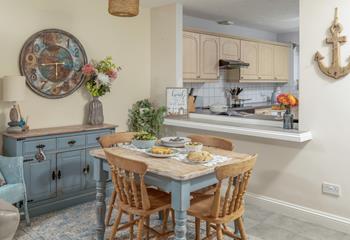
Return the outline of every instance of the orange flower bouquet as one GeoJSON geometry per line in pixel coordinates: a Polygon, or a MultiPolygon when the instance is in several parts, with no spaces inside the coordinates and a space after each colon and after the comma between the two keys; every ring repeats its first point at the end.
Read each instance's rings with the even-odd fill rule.
{"type": "Polygon", "coordinates": [[[278,95],[277,100],[278,103],[286,109],[289,109],[290,111],[291,107],[294,107],[298,105],[298,98],[291,94],[287,94],[283,93],[283,94],[278,95]]]}

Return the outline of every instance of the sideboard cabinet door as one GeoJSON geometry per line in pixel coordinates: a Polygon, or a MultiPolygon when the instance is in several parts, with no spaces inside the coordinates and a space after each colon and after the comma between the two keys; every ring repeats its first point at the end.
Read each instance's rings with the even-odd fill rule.
{"type": "Polygon", "coordinates": [[[35,160],[34,156],[32,157],[26,157],[24,161],[24,175],[25,179],[28,198],[29,202],[36,202],[38,201],[56,197],[56,171],[55,173],[56,163],[55,154],[46,154],[46,160],[40,161],[35,160]]]}
{"type": "Polygon", "coordinates": [[[83,183],[84,174],[85,160],[85,150],[78,150],[74,151],[59,153],[57,155],[57,190],[58,194],[62,194],[79,191],[84,188],[83,183]]]}

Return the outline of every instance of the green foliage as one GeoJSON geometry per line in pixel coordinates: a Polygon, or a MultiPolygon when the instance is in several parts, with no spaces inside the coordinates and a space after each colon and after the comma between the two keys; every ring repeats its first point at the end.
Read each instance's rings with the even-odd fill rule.
{"type": "Polygon", "coordinates": [[[110,57],[107,57],[103,60],[99,62],[96,66],[96,68],[98,72],[107,73],[107,72],[117,68],[117,67],[112,61],[112,57],[108,56],[110,57]]]}
{"type": "Polygon", "coordinates": [[[139,132],[141,133],[137,133],[134,138],[136,140],[155,140],[157,139],[156,136],[153,135],[153,134],[146,132],[139,132]]]}
{"type": "Polygon", "coordinates": [[[164,121],[164,115],[166,111],[166,107],[155,108],[146,98],[145,100],[137,101],[132,107],[129,111],[129,116],[128,125],[130,131],[141,132],[146,132],[158,137],[160,136],[160,132],[164,121]]]}
{"type": "Polygon", "coordinates": [[[97,82],[92,78],[86,82],[85,86],[87,90],[92,96],[97,97],[103,96],[107,93],[110,92],[110,86],[108,85],[103,85],[101,84],[97,86],[97,82]]]}

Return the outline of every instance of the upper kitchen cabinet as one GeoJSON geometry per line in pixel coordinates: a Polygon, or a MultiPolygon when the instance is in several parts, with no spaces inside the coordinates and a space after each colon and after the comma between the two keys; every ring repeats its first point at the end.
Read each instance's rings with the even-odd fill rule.
{"type": "Polygon", "coordinates": [[[219,56],[220,42],[219,37],[208,35],[201,34],[200,37],[200,77],[201,79],[210,80],[217,80],[219,77],[219,56]]]}
{"type": "Polygon", "coordinates": [[[241,60],[244,62],[249,63],[249,67],[245,68],[242,68],[241,81],[248,80],[255,80],[259,79],[259,47],[257,42],[247,41],[243,41],[242,39],[241,44],[241,60]]]}
{"type": "Polygon", "coordinates": [[[283,82],[283,81],[287,82],[289,78],[289,48],[284,46],[274,46],[274,80],[276,81],[283,82]]]}
{"type": "Polygon", "coordinates": [[[184,32],[183,35],[183,78],[186,79],[199,79],[200,77],[199,69],[200,59],[199,61],[200,53],[199,55],[200,47],[200,38],[199,34],[190,32],[184,32]]]}
{"type": "Polygon", "coordinates": [[[258,63],[259,68],[258,75],[258,79],[260,80],[264,79],[269,80],[274,79],[274,45],[269,44],[265,44],[259,43],[259,52],[258,56],[259,60],[258,59],[259,65],[258,63]]]}
{"type": "Polygon", "coordinates": [[[240,60],[241,55],[240,50],[241,52],[240,40],[235,39],[231,38],[225,38],[221,37],[220,40],[220,59],[229,60],[240,60]]]}

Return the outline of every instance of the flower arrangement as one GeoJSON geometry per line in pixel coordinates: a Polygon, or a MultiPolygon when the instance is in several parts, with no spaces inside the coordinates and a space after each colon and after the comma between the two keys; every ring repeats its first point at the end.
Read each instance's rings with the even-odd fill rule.
{"type": "Polygon", "coordinates": [[[103,60],[98,62],[93,61],[83,66],[82,70],[87,80],[86,81],[85,86],[88,92],[94,97],[99,97],[103,96],[107,93],[110,92],[110,88],[113,81],[117,80],[118,72],[122,69],[116,66],[112,61],[112,57],[107,57],[103,60]]]}
{"type": "Polygon", "coordinates": [[[291,94],[289,94],[284,93],[277,96],[277,102],[283,107],[288,110],[290,110],[292,106],[293,107],[298,105],[298,98],[291,94]]]}

